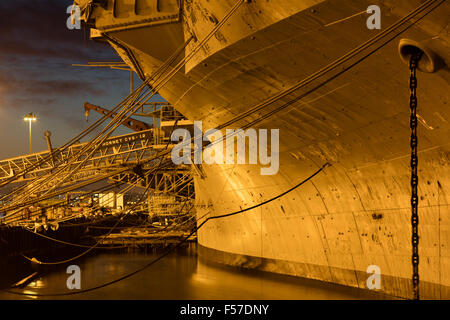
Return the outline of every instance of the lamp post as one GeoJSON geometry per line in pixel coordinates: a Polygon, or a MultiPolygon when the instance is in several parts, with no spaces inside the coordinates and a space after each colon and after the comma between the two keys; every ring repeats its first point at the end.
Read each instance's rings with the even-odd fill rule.
{"type": "Polygon", "coordinates": [[[24,121],[28,121],[29,123],[29,153],[31,154],[31,123],[37,120],[35,115],[32,113],[30,113],[24,117],[24,121]]]}

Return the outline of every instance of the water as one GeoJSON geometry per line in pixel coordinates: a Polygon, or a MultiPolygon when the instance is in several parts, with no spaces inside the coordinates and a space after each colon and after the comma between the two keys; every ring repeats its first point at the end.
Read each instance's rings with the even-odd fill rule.
{"type": "MultiPolygon", "coordinates": [[[[192,248],[171,254],[147,269],[127,279],[106,287],[93,291],[76,295],[56,297],[30,297],[13,295],[0,291],[0,300],[11,299],[131,299],[190,300],[203,299],[207,300],[222,299],[231,300],[248,299],[275,299],[298,300],[321,299],[380,299],[384,297],[367,291],[303,279],[260,272],[243,270],[209,263],[199,259],[192,248]]],[[[81,289],[88,289],[121,277],[140,268],[160,255],[160,253],[129,252],[131,253],[107,252],[88,257],[78,263],[81,270],[81,289]]],[[[19,292],[44,294],[67,292],[74,292],[67,289],[66,280],[70,276],[63,267],[50,272],[35,280],[23,289],[15,289],[19,292]]]]}

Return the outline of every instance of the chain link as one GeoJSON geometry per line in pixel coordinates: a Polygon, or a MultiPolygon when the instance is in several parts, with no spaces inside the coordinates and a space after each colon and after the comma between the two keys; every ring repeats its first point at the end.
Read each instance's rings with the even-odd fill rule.
{"type": "Polygon", "coordinates": [[[419,221],[418,212],[418,174],[417,176],[418,168],[418,162],[417,147],[418,143],[417,132],[417,95],[416,97],[417,81],[416,72],[418,63],[422,55],[422,52],[417,52],[412,55],[410,61],[410,122],[411,136],[410,140],[411,152],[411,160],[410,164],[411,168],[411,211],[412,239],[412,265],[413,269],[412,282],[413,286],[414,300],[419,300],[419,244],[418,225],[419,221]]]}

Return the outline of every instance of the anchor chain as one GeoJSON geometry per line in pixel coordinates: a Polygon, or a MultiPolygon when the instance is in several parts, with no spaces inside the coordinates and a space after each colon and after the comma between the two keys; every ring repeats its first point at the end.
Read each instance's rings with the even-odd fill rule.
{"type": "Polygon", "coordinates": [[[418,169],[418,162],[417,147],[418,143],[417,132],[417,98],[416,94],[417,84],[417,79],[416,74],[418,63],[422,56],[422,52],[416,52],[411,56],[410,63],[410,122],[411,136],[410,140],[411,152],[411,160],[410,164],[411,168],[411,214],[412,236],[412,265],[413,269],[412,282],[413,286],[414,300],[419,300],[419,244],[418,225],[419,221],[418,212],[418,177],[417,173],[418,169]]]}

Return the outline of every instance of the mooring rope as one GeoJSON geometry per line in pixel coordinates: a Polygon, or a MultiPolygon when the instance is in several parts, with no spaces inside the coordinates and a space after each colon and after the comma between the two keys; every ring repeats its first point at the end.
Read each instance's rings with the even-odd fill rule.
{"type": "Polygon", "coordinates": [[[148,268],[168,255],[178,248],[183,244],[209,221],[212,220],[225,218],[243,213],[268,204],[284,196],[297,189],[301,186],[315,177],[327,167],[331,166],[331,164],[327,162],[322,167],[312,174],[310,176],[294,186],[276,196],[265,201],[250,207],[226,214],[209,217],[191,231],[191,233],[174,246],[158,257],[142,267],[117,279],[108,282],[91,288],[72,292],[61,293],[43,294],[19,292],[3,289],[2,291],[15,295],[43,297],[56,296],[70,296],[89,292],[106,287],[126,279],[148,268]]]}

